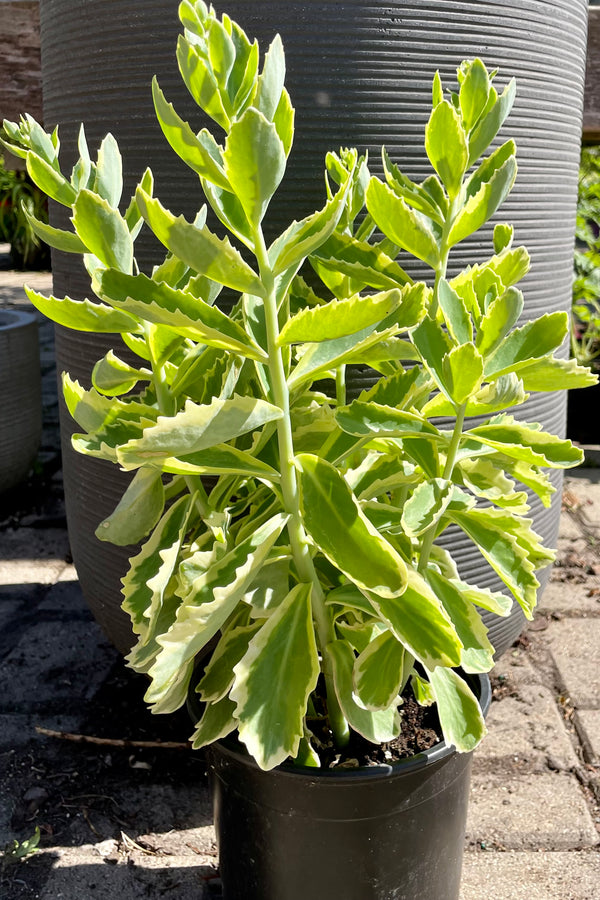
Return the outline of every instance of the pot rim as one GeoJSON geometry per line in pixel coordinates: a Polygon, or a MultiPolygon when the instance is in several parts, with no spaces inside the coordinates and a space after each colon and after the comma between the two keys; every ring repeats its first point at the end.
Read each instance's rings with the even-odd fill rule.
{"type": "MultiPolygon", "coordinates": [[[[391,763],[351,768],[324,769],[306,766],[295,766],[286,761],[265,774],[275,773],[281,777],[292,777],[303,776],[312,779],[325,779],[329,782],[355,780],[369,781],[388,778],[391,774],[409,774],[420,769],[432,766],[457,753],[455,746],[442,741],[426,750],[407,758],[398,760],[391,763]]],[[[263,771],[249,754],[236,748],[243,746],[234,734],[215,742],[206,748],[210,754],[212,747],[218,747],[218,752],[227,756],[239,765],[244,765],[258,771],[263,771]]],[[[492,695],[490,680],[486,673],[467,674],[467,680],[471,681],[472,686],[478,687],[478,700],[484,716],[488,713],[492,695]]]]}
{"type": "Polygon", "coordinates": [[[35,314],[27,310],[4,308],[0,308],[0,331],[5,331],[36,323],[36,318],[35,314]]]}

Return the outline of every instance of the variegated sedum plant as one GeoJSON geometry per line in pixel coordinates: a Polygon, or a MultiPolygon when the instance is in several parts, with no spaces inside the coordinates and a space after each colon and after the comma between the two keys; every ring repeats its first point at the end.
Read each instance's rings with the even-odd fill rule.
{"type": "Polygon", "coordinates": [[[157,119],[173,151],[198,174],[205,198],[223,228],[208,227],[206,204],[191,223],[167,210],[152,194],[152,174],[146,170],[130,203],[122,203],[121,159],[114,137],[106,136],[93,162],[81,130],[78,161],[70,175],[60,169],[58,133],[47,134],[30,117],[4,126],[10,150],[25,159],[30,176],[51,198],[71,209],[72,231],[32,222],[39,236],[60,250],[82,254],[97,301],[27,295],[35,306],[57,322],[82,331],[118,332],[130,355],[110,351],[94,368],[90,389],[63,375],[66,404],[82,431],[72,439],[76,450],[136,473],[116,510],[98,529],[98,538],[124,545],[142,543],[123,582],[124,604],[137,638],[128,663],[151,679],[146,697],[155,712],[171,712],[184,704],[191,680],[206,708],[192,738],[197,748],[235,731],[264,770],[289,759],[316,767],[324,733],[340,749],[354,730],[375,744],[393,739],[401,728],[401,693],[410,690],[421,705],[436,702],[444,737],[461,751],[473,749],[485,732],[482,714],[464,674],[489,671],[493,652],[477,608],[507,614],[514,596],[530,618],[536,599],[536,571],[554,558],[531,528],[525,484],[548,506],[553,489],[544,469],[574,466],[581,452],[535,424],[520,424],[507,410],[523,403],[530,392],[584,386],[594,380],[588,371],[553,355],[567,336],[568,314],[556,312],[519,326],[524,300],[516,285],[529,267],[526,249],[512,246],[512,227],[495,226],[493,256],[449,279],[445,272],[451,249],[486,223],[510,191],[516,175],[515,146],[510,139],[482,159],[513,105],[514,81],[499,96],[482,61],[464,62],[458,71],[459,93],[444,93],[437,74],[424,144],[434,172],[417,185],[383,154],[385,181],[369,176],[366,160],[353,149],[327,155],[327,203],[267,245],[262,224],[292,148],[294,111],[284,85],[285,63],[281,40],[276,36],[260,66],[259,51],[238,25],[198,0],[183,0],[177,59],[186,87],[215,125],[196,134],[153,83],[157,119]],[[466,533],[507,587],[506,595],[465,583],[436,538],[452,523],[466,533]],[[146,224],[168,251],[149,276],[135,265],[135,239],[146,224]],[[348,402],[344,375],[351,364],[369,364],[380,376],[371,389],[348,402]],[[400,264],[408,253],[432,269],[431,284],[413,283],[400,264]],[[224,286],[237,294],[229,316],[216,303],[224,286]],[[214,638],[217,644],[208,664],[195,675],[195,660],[214,638]],[[308,258],[319,279],[304,280],[299,271],[308,258]]]}

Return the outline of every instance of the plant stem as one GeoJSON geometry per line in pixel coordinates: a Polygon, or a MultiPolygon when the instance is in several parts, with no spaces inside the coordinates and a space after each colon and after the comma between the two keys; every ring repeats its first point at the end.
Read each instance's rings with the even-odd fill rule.
{"type": "Polygon", "coordinates": [[[290,412],[290,400],[282,352],[278,343],[279,327],[275,280],[269,261],[263,234],[259,226],[255,235],[255,253],[266,294],[264,303],[270,375],[272,379],[273,399],[283,414],[277,422],[278,445],[280,461],[281,487],[284,509],[290,518],[287,527],[292,552],[300,580],[312,585],[313,614],[315,619],[318,643],[321,652],[323,674],[325,679],[330,726],[337,746],[342,747],[347,744],[349,737],[348,724],[343,715],[335,692],[332,667],[328,647],[335,638],[333,623],[325,603],[325,597],[311,555],[301,516],[297,475],[294,461],[295,457],[290,412]]]}

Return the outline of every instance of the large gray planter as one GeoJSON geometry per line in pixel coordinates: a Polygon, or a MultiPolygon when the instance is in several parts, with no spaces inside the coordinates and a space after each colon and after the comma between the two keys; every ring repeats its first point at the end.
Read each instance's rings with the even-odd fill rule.
{"type": "MultiPolygon", "coordinates": [[[[413,178],[425,171],[422,131],[428,114],[432,76],[438,67],[445,82],[451,81],[462,58],[481,56],[490,69],[499,66],[502,85],[514,74],[518,80],[518,101],[504,133],[516,138],[520,170],[517,184],[499,219],[515,223],[517,240],[529,246],[533,267],[525,282],[527,318],[571,305],[572,252],[586,48],[587,0],[388,0],[384,2],[308,2],[231,0],[222,7],[265,47],[277,30],[282,34],[288,62],[287,83],[297,111],[297,138],[289,172],[270,217],[274,231],[312,210],[323,201],[322,173],[325,150],[343,145],[369,149],[373,169],[377,172],[381,143],[413,178]]],[[[45,124],[61,123],[63,146],[73,148],[79,121],[84,120],[93,145],[110,129],[117,136],[126,160],[126,188],[131,189],[148,162],[155,171],[158,195],[175,211],[191,216],[201,201],[196,179],[170,152],[154,120],[149,88],[150,75],[157,74],[165,94],[198,129],[203,123],[178,77],[174,53],[178,25],[176,0],[150,0],[140,5],[110,0],[41,0],[45,124]]],[[[65,486],[71,543],[83,590],[103,627],[121,648],[130,642],[128,624],[120,612],[119,579],[125,570],[127,554],[101,544],[92,536],[96,525],[114,506],[121,492],[109,467],[73,455],[68,444],[70,424],[63,415],[65,486]]],[[[57,363],[82,381],[107,346],[94,338],[57,329],[57,363]]],[[[564,430],[565,400],[555,395],[536,395],[521,415],[559,433],[564,430]]],[[[75,258],[54,254],[53,265],[56,293],[83,297],[90,289],[75,258]]],[[[453,554],[484,585],[498,584],[478,553],[459,534],[451,538],[453,554]]],[[[532,504],[537,529],[551,545],[557,539],[559,499],[549,511],[532,504]]],[[[494,622],[492,638],[501,653],[518,635],[523,621],[519,612],[507,622],[494,622]]],[[[456,267],[485,258],[490,249],[490,229],[453,258],[456,267]]],[[[139,258],[148,267],[154,244],[147,238],[139,258]]]]}
{"type": "Polygon", "coordinates": [[[0,407],[0,494],[20,484],[26,477],[36,457],[40,444],[42,427],[41,382],[37,321],[35,315],[27,311],[0,309],[0,396],[2,400],[0,407]]]}

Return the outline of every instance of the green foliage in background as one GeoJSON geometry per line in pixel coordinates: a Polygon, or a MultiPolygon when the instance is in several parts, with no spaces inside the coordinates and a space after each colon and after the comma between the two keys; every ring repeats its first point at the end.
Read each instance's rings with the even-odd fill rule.
{"type": "Polygon", "coordinates": [[[0,239],[10,244],[12,261],[17,268],[40,268],[49,265],[50,257],[47,245],[38,238],[28,219],[30,215],[47,222],[47,196],[37,188],[29,178],[26,172],[6,169],[4,163],[4,157],[0,155],[0,239]]]}
{"type": "Polygon", "coordinates": [[[598,367],[596,361],[600,354],[600,146],[591,146],[582,148],[578,193],[575,255],[574,260],[575,275],[573,289],[573,316],[571,336],[571,355],[582,365],[591,366],[595,371],[598,367]]]}

